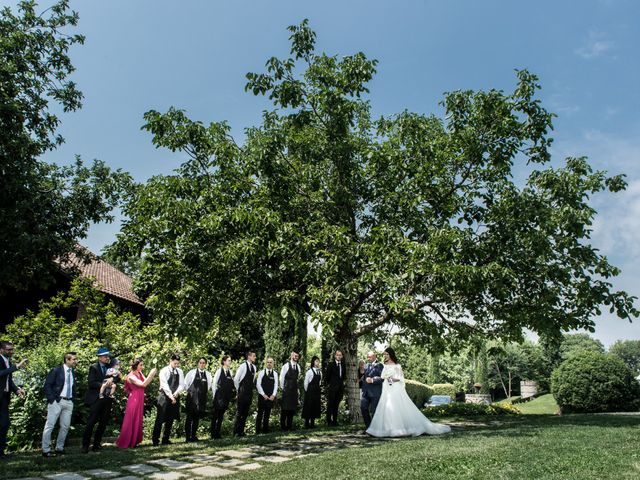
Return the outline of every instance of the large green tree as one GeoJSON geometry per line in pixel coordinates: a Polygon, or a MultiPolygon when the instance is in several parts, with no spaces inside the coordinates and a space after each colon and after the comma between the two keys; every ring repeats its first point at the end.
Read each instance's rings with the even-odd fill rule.
{"type": "Polygon", "coordinates": [[[635,375],[640,375],[640,340],[617,340],[609,349],[609,353],[616,356],[625,362],[626,365],[634,371],[635,375]]]}
{"type": "Polygon", "coordinates": [[[67,52],[72,45],[83,43],[84,37],[69,31],[78,22],[78,14],[68,10],[68,1],[62,0],[41,13],[37,12],[35,1],[20,2],[16,14],[7,6],[0,11],[0,202],[0,295],[7,290],[23,288],[34,284],[45,285],[49,282],[56,258],[63,259],[72,251],[82,256],[82,250],[75,251],[77,240],[85,236],[91,222],[110,220],[110,213],[117,200],[120,189],[128,183],[128,176],[119,172],[112,172],[103,162],[97,161],[86,167],[79,158],[63,167],[41,160],[42,155],[60,145],[64,140],[57,132],[60,121],[52,109],[52,103],[65,111],[73,111],[81,107],[82,94],[68,77],[75,71],[67,52]]]}
{"type": "Polygon", "coordinates": [[[562,167],[550,166],[552,116],[540,103],[536,76],[519,70],[514,91],[456,91],[444,95],[444,117],[406,112],[373,120],[366,89],[377,64],[362,53],[338,57],[315,52],[315,34],[306,23],[290,27],[291,57],[268,59],[265,73],[248,73],[247,91],[268,96],[275,108],[264,113],[261,125],[246,130],[244,143],[236,144],[226,123],[204,124],[190,120],[183,111],[147,112],[145,128],[151,132],[156,146],[186,153],[190,157],[174,175],[153,178],[131,197],[118,248],[124,259],[134,253],[143,257],[138,282],[151,293],[149,304],[170,329],[190,332],[223,331],[250,313],[267,322],[309,317],[344,350],[348,366],[348,409],[357,416],[356,353],[359,338],[384,338],[390,331],[440,350],[444,340],[461,343],[474,336],[521,339],[523,326],[540,333],[592,327],[603,304],[623,318],[638,315],[631,296],[613,290],[608,279],[619,272],[588,243],[595,211],[588,203],[591,195],[602,190],[619,191],[625,187],[624,178],[593,171],[585,158],[568,158],[562,167]],[[527,177],[523,183],[514,181],[514,171],[527,177]]]}

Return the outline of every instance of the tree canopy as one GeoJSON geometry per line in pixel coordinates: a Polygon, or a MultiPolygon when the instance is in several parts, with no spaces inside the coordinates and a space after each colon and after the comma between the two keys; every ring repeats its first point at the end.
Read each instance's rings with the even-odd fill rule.
{"type": "Polygon", "coordinates": [[[67,28],[77,26],[78,14],[68,10],[68,1],[62,0],[39,14],[34,1],[22,1],[18,7],[19,13],[14,14],[8,6],[0,11],[0,142],[0,261],[3,267],[0,273],[0,293],[7,289],[19,289],[34,284],[47,285],[56,258],[64,258],[75,249],[78,239],[85,237],[90,223],[111,219],[110,214],[119,197],[119,190],[129,182],[128,175],[110,170],[103,161],[95,161],[87,168],[79,157],[65,167],[42,161],[41,155],[58,147],[64,140],[57,132],[60,120],[52,110],[52,104],[57,104],[66,112],[81,108],[82,95],[70,77],[74,69],[68,54],[69,47],[85,42],[82,35],[67,32],[67,28]]]}
{"type": "Polygon", "coordinates": [[[157,176],[138,188],[123,211],[127,216],[116,249],[124,259],[136,255],[142,258],[138,284],[150,294],[148,304],[168,328],[194,335],[231,328],[232,321],[253,316],[283,322],[306,316],[345,349],[351,366],[359,337],[385,338],[391,329],[403,336],[439,347],[444,339],[463,342],[472,337],[520,339],[524,328],[552,336],[569,329],[593,329],[595,317],[604,305],[623,318],[638,316],[633,297],[613,289],[609,279],[619,273],[589,242],[595,211],[588,202],[593,193],[625,189],[625,178],[592,170],[585,158],[568,158],[561,167],[551,166],[552,116],[540,103],[538,77],[525,70],[517,71],[514,91],[453,91],[443,96],[444,117],[408,112],[372,119],[367,84],[374,77],[377,62],[360,53],[338,57],[315,52],[315,35],[306,21],[290,28],[291,56],[267,60],[265,73],[247,73],[246,91],[269,97],[275,108],[264,112],[261,125],[246,129],[242,145],[233,140],[226,122],[203,123],[189,119],[184,110],[148,111],[145,126],[157,147],[185,153],[189,158],[173,175],[157,176]],[[515,172],[527,174],[523,184],[514,179],[515,172]]]}

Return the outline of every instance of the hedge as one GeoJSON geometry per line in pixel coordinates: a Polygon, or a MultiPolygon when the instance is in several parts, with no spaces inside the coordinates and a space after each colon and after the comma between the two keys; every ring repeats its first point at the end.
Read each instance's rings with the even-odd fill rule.
{"type": "Polygon", "coordinates": [[[423,409],[422,412],[428,417],[464,416],[481,416],[488,415],[492,416],[499,415],[513,415],[522,413],[518,408],[507,404],[491,404],[491,405],[467,403],[460,403],[456,402],[450,404],[437,406],[423,409]]]}
{"type": "Polygon", "coordinates": [[[456,390],[454,385],[449,383],[442,383],[440,384],[434,384],[430,387],[433,389],[433,395],[449,395],[454,400],[456,396],[456,390]]]}
{"type": "Polygon", "coordinates": [[[423,383],[417,381],[411,380],[405,380],[406,391],[408,395],[417,407],[422,407],[427,400],[434,394],[433,388],[423,383]]]}
{"type": "Polygon", "coordinates": [[[586,413],[617,411],[637,411],[640,406],[640,385],[635,378],[632,370],[620,359],[612,355],[593,352],[585,352],[570,357],[559,365],[553,372],[551,378],[551,387],[552,393],[561,409],[565,413],[575,412],[586,413]]]}

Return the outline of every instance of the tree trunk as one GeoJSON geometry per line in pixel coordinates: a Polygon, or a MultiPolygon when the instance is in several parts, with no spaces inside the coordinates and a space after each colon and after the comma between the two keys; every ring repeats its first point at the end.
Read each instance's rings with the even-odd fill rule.
{"type": "Polygon", "coordinates": [[[346,379],[345,380],[345,398],[349,412],[349,421],[352,423],[358,423],[362,421],[362,416],[360,413],[360,387],[358,383],[358,339],[351,337],[343,344],[343,349],[346,379]]]}

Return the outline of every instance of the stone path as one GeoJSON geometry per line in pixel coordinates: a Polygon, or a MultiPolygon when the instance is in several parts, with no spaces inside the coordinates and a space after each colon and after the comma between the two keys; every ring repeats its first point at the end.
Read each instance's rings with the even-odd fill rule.
{"type": "Polygon", "coordinates": [[[218,451],[214,454],[176,455],[168,455],[164,458],[151,460],[141,463],[121,466],[117,468],[88,470],[76,472],[68,472],[46,475],[42,477],[16,480],[92,480],[99,479],[122,480],[144,479],[163,480],[199,480],[229,476],[239,472],[255,470],[275,464],[324,453],[338,449],[371,446],[386,442],[392,439],[378,439],[356,434],[339,434],[307,438],[303,437],[265,445],[258,445],[241,448],[218,451]]]}

